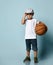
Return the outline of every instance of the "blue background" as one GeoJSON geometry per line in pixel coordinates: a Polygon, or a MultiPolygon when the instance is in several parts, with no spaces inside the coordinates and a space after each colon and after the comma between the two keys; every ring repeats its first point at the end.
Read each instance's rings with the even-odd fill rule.
{"type": "Polygon", "coordinates": [[[25,46],[25,42],[24,38],[25,24],[24,26],[22,25],[21,24],[21,20],[24,13],[25,9],[30,8],[34,9],[35,13],[34,18],[38,18],[37,19],[42,21],[48,26],[48,30],[46,34],[42,36],[37,36],[38,40],[38,50],[39,48],[38,53],[39,62],[38,65],[50,65],[50,64],[52,65],[53,61],[52,63],[53,59],[53,0],[0,0],[0,65],[35,65],[33,61],[33,56],[34,58],[33,51],[31,51],[31,61],[32,59],[31,63],[27,63],[25,64],[23,63],[23,59],[24,59],[26,55],[25,46]]]}

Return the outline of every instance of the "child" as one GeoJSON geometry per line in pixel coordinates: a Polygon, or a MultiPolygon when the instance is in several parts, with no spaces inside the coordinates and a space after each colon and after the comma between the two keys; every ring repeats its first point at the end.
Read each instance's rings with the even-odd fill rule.
{"type": "Polygon", "coordinates": [[[31,9],[27,9],[25,12],[24,17],[23,15],[22,19],[21,23],[23,24],[26,24],[25,32],[25,36],[26,46],[26,53],[27,55],[25,59],[24,58],[24,62],[27,61],[31,61],[30,56],[31,45],[32,45],[32,49],[34,52],[34,62],[37,63],[38,62],[37,53],[37,41],[36,34],[34,30],[36,25],[37,20],[33,18],[34,12],[34,10],[30,8],[31,9]]]}

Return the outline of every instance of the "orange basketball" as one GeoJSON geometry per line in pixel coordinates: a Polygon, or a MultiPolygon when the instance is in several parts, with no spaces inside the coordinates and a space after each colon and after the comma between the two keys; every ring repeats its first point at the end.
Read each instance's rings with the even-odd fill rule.
{"type": "Polygon", "coordinates": [[[39,22],[39,24],[36,24],[35,31],[36,34],[39,35],[44,35],[47,31],[47,27],[43,22],[39,22]]]}

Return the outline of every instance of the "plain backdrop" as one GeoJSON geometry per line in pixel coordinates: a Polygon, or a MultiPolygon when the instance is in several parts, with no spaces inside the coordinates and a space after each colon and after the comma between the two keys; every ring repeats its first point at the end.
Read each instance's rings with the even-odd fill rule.
{"type": "Polygon", "coordinates": [[[24,59],[26,55],[25,46],[25,41],[24,37],[25,29],[25,25],[23,25],[21,24],[21,20],[25,10],[28,8],[30,8],[34,9],[35,15],[34,13],[34,18],[38,18],[37,19],[42,21],[47,25],[48,29],[47,33],[45,35],[41,36],[37,36],[38,43],[37,41],[38,47],[38,55],[39,61],[38,65],[50,65],[50,64],[52,65],[53,61],[52,63],[53,59],[53,0],[0,0],[0,65],[34,65],[33,59],[34,55],[33,56],[33,51],[31,51],[31,62],[29,63],[24,64],[23,62],[23,58],[24,59]]]}

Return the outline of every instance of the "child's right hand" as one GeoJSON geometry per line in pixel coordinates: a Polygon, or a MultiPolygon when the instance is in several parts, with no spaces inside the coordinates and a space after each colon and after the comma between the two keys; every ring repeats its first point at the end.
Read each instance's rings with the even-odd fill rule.
{"type": "Polygon", "coordinates": [[[25,12],[24,14],[21,21],[22,24],[25,24],[26,20],[26,18],[27,14],[25,12]]]}
{"type": "Polygon", "coordinates": [[[24,17],[28,16],[26,15],[28,14],[24,13],[24,17]]]}

